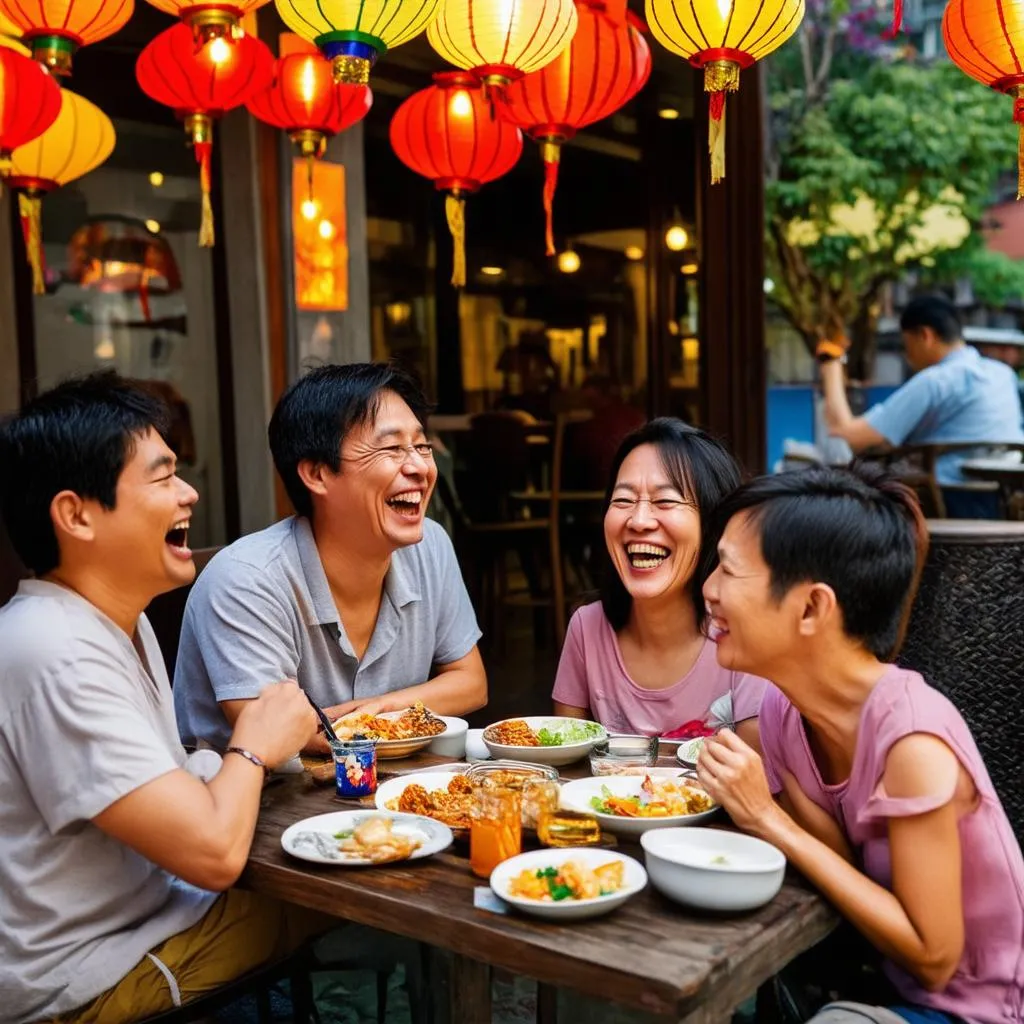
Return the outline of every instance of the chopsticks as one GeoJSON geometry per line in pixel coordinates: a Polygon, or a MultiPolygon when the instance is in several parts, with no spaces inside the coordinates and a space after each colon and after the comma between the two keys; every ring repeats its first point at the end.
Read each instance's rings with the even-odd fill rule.
{"type": "Polygon", "coordinates": [[[316,713],[321,725],[325,732],[329,742],[335,736],[333,725],[325,713],[309,694],[308,692],[304,691],[310,704],[316,713]]]}

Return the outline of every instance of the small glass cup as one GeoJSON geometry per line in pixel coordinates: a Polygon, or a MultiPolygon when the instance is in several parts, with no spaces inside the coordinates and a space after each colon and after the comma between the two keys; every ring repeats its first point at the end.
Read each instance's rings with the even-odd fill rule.
{"type": "Polygon", "coordinates": [[[342,799],[360,799],[374,794],[377,789],[376,741],[369,739],[330,740],[331,749],[335,767],[337,796],[342,799]]]}
{"type": "Polygon", "coordinates": [[[655,736],[630,736],[607,737],[596,742],[589,755],[591,771],[593,776],[624,774],[635,774],[644,768],[654,767],[657,763],[659,754],[659,738],[655,736]]]}
{"type": "Polygon", "coordinates": [[[589,814],[560,809],[560,788],[557,783],[546,780],[529,780],[523,790],[523,823],[529,827],[535,827],[541,844],[552,847],[570,847],[595,845],[601,842],[601,828],[596,818],[589,814]]]}
{"type": "Polygon", "coordinates": [[[500,863],[521,852],[521,830],[522,794],[517,790],[495,785],[484,778],[474,783],[470,835],[470,864],[472,872],[481,878],[489,878],[491,873],[500,863]]]}

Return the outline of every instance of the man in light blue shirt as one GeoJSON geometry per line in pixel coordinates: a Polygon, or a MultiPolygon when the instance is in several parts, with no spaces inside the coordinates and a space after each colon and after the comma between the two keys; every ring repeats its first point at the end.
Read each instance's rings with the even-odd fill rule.
{"type": "MultiPolygon", "coordinates": [[[[486,676],[477,645],[480,633],[451,542],[443,530],[424,516],[438,474],[425,433],[426,401],[414,381],[397,369],[374,363],[315,368],[284,393],[270,422],[269,437],[275,464],[298,514],[235,542],[212,559],[190,594],[182,627],[174,684],[175,710],[183,742],[222,749],[241,710],[271,681],[292,678],[334,718],[355,710],[374,713],[404,708],[419,700],[437,714],[459,715],[479,708],[487,702],[486,676]]],[[[309,749],[327,749],[322,736],[309,749]]]]}
{"type": "MultiPolygon", "coordinates": [[[[1014,373],[1006,365],[982,356],[963,341],[961,324],[952,305],[939,295],[914,298],[900,319],[907,359],[916,374],[882,403],[877,404],[860,417],[853,416],[846,397],[842,365],[843,347],[833,342],[820,343],[818,353],[825,403],[825,415],[830,434],[844,439],[855,452],[883,445],[978,442],[980,448],[1003,443],[1024,441],[1021,402],[1014,373]]],[[[995,513],[994,496],[965,490],[959,464],[976,453],[965,451],[939,456],[936,467],[937,481],[942,488],[948,515],[955,518],[992,517],[995,513]]]]}

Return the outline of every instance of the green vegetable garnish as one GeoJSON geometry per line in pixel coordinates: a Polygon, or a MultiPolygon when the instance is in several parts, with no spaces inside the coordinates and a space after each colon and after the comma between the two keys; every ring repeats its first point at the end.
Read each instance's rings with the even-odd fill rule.
{"type": "Polygon", "coordinates": [[[548,889],[553,901],[560,901],[574,897],[574,891],[567,885],[556,882],[554,878],[548,877],[548,889]]]}
{"type": "Polygon", "coordinates": [[[339,832],[333,834],[333,838],[340,840],[351,838],[354,834],[352,830],[339,832]]]}
{"type": "Polygon", "coordinates": [[[580,721],[560,724],[553,728],[543,727],[537,732],[538,740],[542,746],[558,746],[577,743],[596,738],[602,735],[603,731],[602,727],[596,723],[580,721]]]}
{"type": "Polygon", "coordinates": [[[729,863],[725,855],[718,855],[712,859],[710,863],[713,864],[727,865],[729,863]]]}

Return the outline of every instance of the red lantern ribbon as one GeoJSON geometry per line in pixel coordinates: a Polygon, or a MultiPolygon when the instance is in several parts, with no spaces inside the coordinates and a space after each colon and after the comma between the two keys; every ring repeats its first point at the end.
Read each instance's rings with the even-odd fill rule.
{"type": "Polygon", "coordinates": [[[558,143],[546,142],[542,148],[542,155],[544,166],[543,206],[545,214],[545,229],[546,255],[550,257],[556,254],[553,227],[553,206],[558,182],[560,155],[558,143]]]}
{"type": "Polygon", "coordinates": [[[200,168],[200,177],[202,212],[199,239],[199,246],[204,247],[213,247],[215,243],[215,233],[211,197],[211,175],[212,141],[204,141],[194,143],[195,155],[200,168]]]}
{"type": "MultiPolygon", "coordinates": [[[[1017,200],[1024,198],[1024,93],[1015,97],[1014,112],[1014,121],[1018,124],[1019,130],[1018,153],[1018,179],[1017,200]]],[[[1024,87],[1018,87],[1018,90],[1024,90],[1024,87]]]]}
{"type": "Polygon", "coordinates": [[[883,33],[883,38],[888,39],[894,39],[902,30],[903,24],[904,0],[894,0],[894,4],[893,21],[891,27],[883,33]]]}

